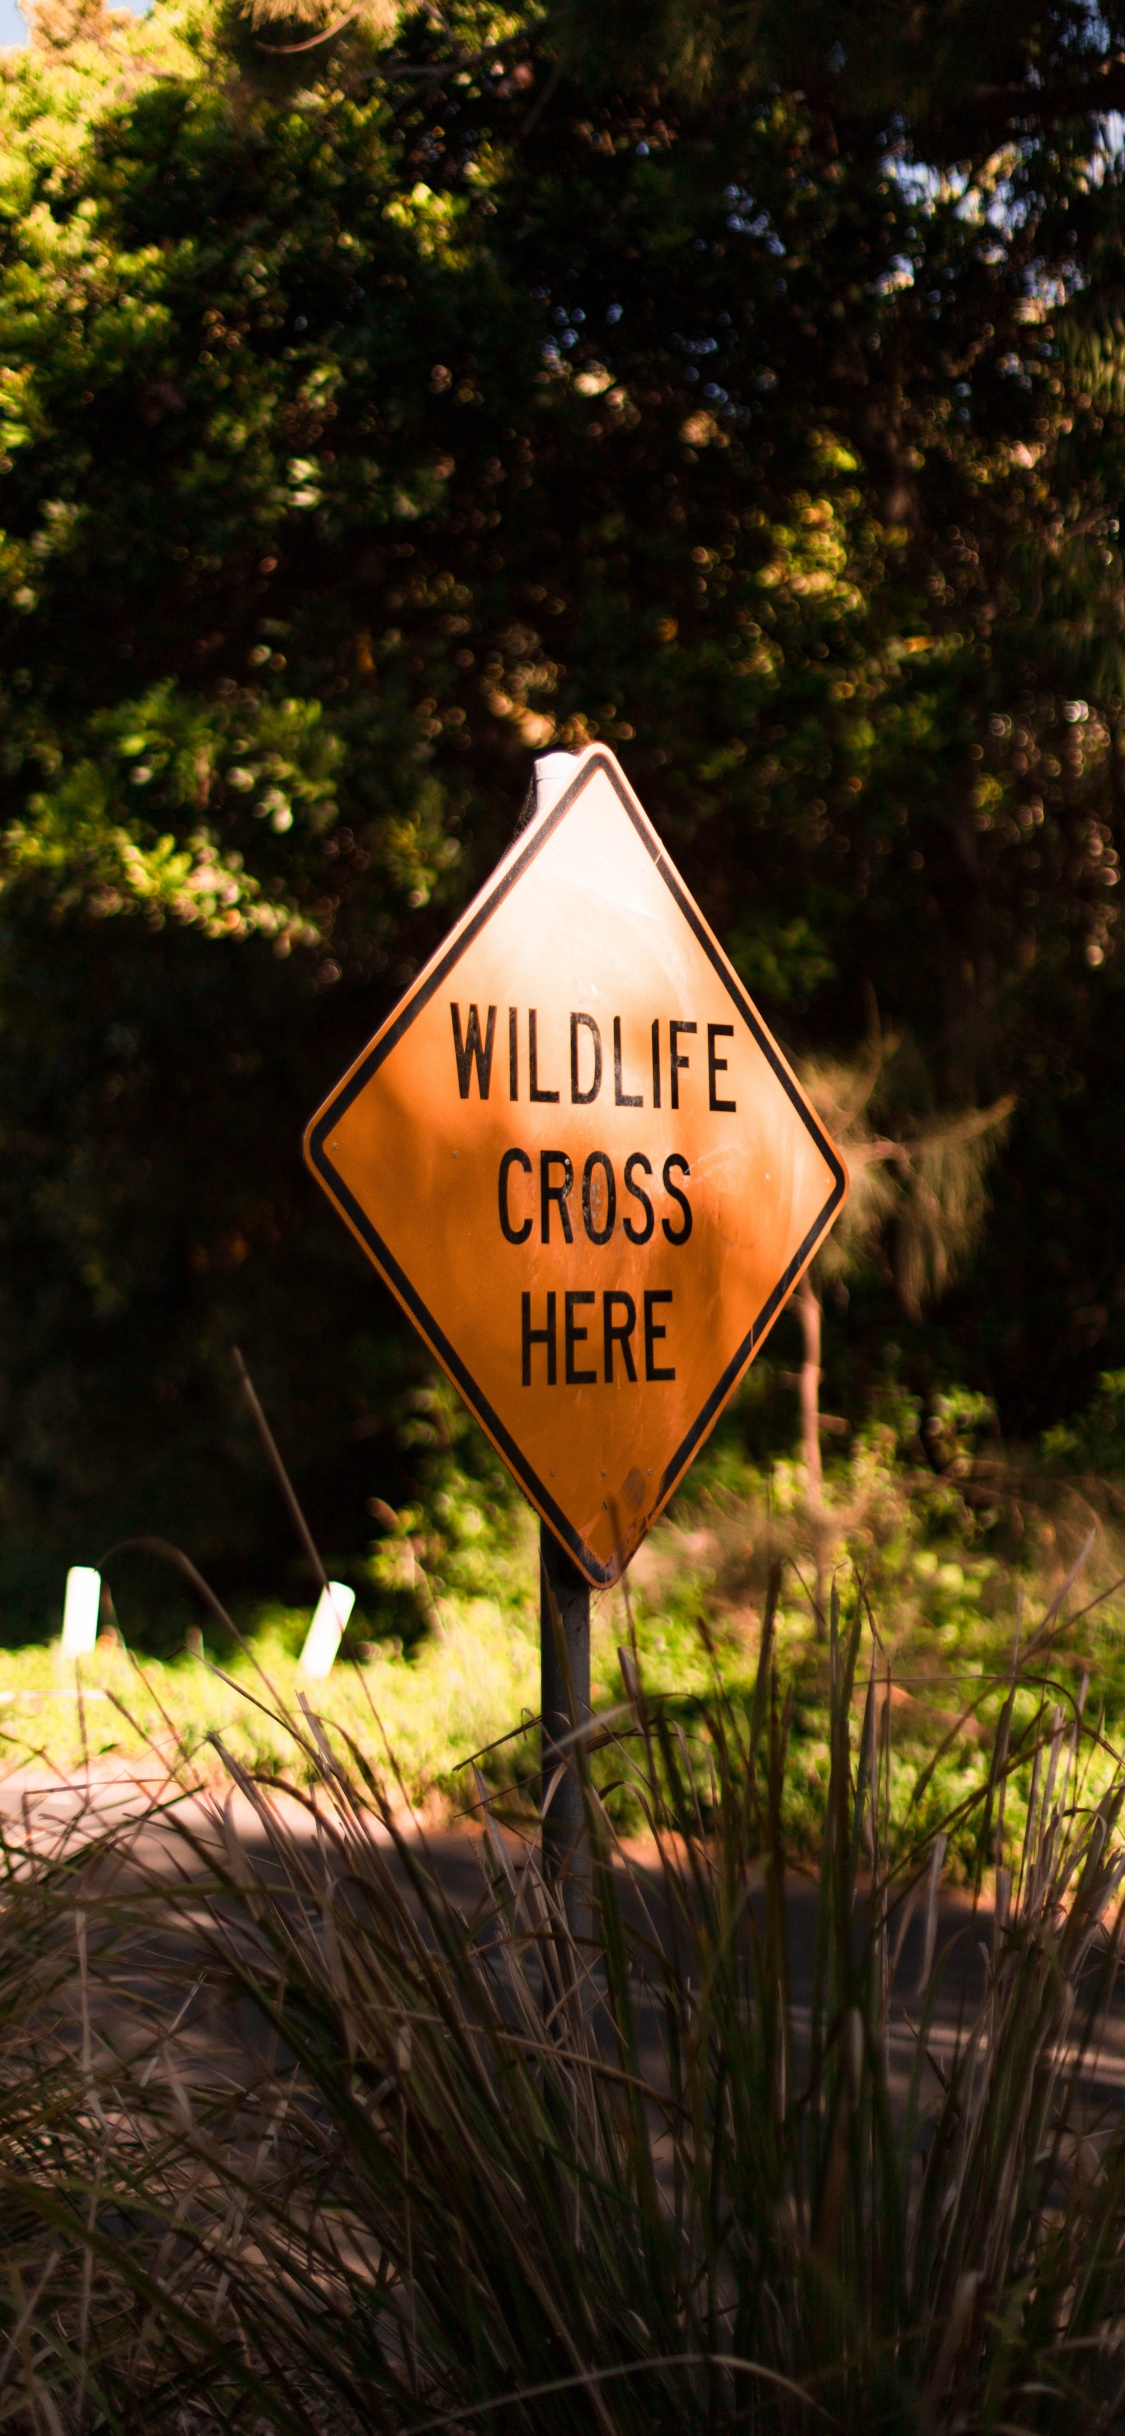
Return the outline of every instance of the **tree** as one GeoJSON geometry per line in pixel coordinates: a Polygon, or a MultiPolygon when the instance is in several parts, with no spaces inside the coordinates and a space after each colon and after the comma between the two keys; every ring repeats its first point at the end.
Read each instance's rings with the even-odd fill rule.
{"type": "Polygon", "coordinates": [[[811,1510],[818,1515],[823,1497],[820,1397],[824,1287],[845,1284],[886,1245],[889,1268],[902,1306],[911,1318],[919,1320],[927,1303],[938,1300],[976,1245],[987,1213],[986,1174],[1000,1147],[1016,1102],[1011,1094],[989,1106],[921,1120],[892,1137],[875,1129],[871,1119],[881,1086],[887,1087],[884,1043],[877,1032],[867,1056],[848,1065],[806,1060],[801,1076],[809,1097],[847,1159],[851,1189],[842,1216],[801,1281],[797,1295],[804,1345],[800,1390],[802,1444],[811,1510]]]}
{"type": "Polygon", "coordinates": [[[301,1122],[506,839],[537,747],[611,739],[742,971],[796,1051],[842,1054],[871,980],[891,1026],[917,1040],[945,1108],[1020,1098],[988,1292],[963,1290],[930,1354],[991,1386],[1026,1427],[1077,1400],[1125,1326],[1107,1220],[1121,1190],[1121,1126],[1087,1122],[1075,1078],[1118,1092],[1114,897],[1121,812],[1121,163],[1113,144],[1121,29],[1117,9],[705,10],[363,12],[308,52],[332,12],[265,21],[163,0],[142,24],[79,18],[4,65],[0,255],[1,1019],[3,1025],[0,1360],[7,1580],[153,1521],[248,1579],[272,1563],[270,1505],[226,1399],[230,1341],[244,1343],[327,1544],[355,1552],[369,1489],[398,1495],[394,1411],[415,1359],[384,1299],[306,1193],[296,1151],[301,1122]],[[1015,1286],[1058,1321],[1031,1355],[1015,1286]],[[1029,1174],[1060,1198],[1047,1226],[1033,1222],[1029,1174]]]}

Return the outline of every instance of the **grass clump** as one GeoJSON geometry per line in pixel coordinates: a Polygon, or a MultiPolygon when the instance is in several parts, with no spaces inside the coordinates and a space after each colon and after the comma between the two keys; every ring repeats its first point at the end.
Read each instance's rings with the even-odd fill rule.
{"type": "Polygon", "coordinates": [[[184,1816],[178,1896],[163,1865],[148,1881],[146,2000],[123,2037],[120,1967],[111,1953],[86,2070],[112,2131],[83,2197],[90,2240],[115,2227],[124,2284],[146,2298],[147,2342],[190,2429],[253,2424],[281,2431],[503,2429],[504,2436],[771,2431],[1113,2427],[1125,2395],[1125,2122],[1106,2084],[1125,2057],[1116,1993],[1124,1931],[1123,1768],[1050,1665],[1057,1613],[1026,1633],[976,1780],[936,1830],[922,1803],[924,1767],[897,1749],[893,1674],[860,1597],[828,1617],[824,1823],[815,1878],[795,1873],[784,1808],[794,1700],[778,1648],[775,1580],[748,1698],[733,1698],[715,1673],[689,1729],[628,1650],[618,1714],[577,1739],[591,1862],[564,1887],[542,1873],[537,1823],[516,1838],[492,1820],[454,1890],[447,1851],[405,1835],[373,1752],[306,1709],[285,1721],[299,1760],[286,1786],[229,1758],[232,1800],[184,1816]],[[607,1790],[626,1779],[648,1829],[643,1858],[617,1838],[607,1790]],[[967,1895],[953,1914],[938,1894],[943,1853],[958,1839],[969,1856],[967,1895]],[[159,1947],[175,1909],[176,1994],[162,1991],[159,1947]]]}
{"type": "MultiPolygon", "coordinates": [[[[624,1697],[617,1648],[632,1639],[649,1682],[688,1731],[716,1674],[735,1703],[752,1697],[768,1579],[784,1559],[784,1591],[771,1628],[793,1701],[783,1802],[789,1843],[811,1859],[819,1851],[829,1742],[829,1682],[822,1612],[832,1574],[861,1579],[895,1676],[896,1736],[919,1760],[938,1754],[928,1793],[934,1822],[982,1780],[988,1736],[997,1726],[1023,1610],[1049,1603],[1081,1550],[1086,1567],[1051,1662],[1076,1697],[1087,1674],[1109,1731],[1125,1722],[1125,1544],[1113,1491],[1000,1457],[981,1399],[949,1394],[925,1418],[904,1400],[866,1426],[831,1464],[815,1511],[798,1463],[754,1468],[729,1434],[703,1456],[686,1491],[635,1560],[626,1585],[593,1601],[594,1705],[609,1711],[624,1697]]],[[[341,1732],[394,1757],[402,1804],[427,1817],[464,1808],[467,1756],[476,1752],[494,1790],[534,1779],[539,1574],[534,1518],[500,1499],[493,1474],[465,1467],[460,1439],[448,1449],[430,1509],[379,1507],[380,1536],[361,1580],[356,1622],[317,1704],[341,1732]]],[[[293,1750],[279,1717],[305,1689],[297,1663],[310,1612],[267,1605],[239,1613],[240,1639],[200,1605],[195,1654],[139,1658],[108,1635],[75,1679],[44,1646],[0,1653],[0,1764],[16,1775],[82,1769],[152,1775],[152,1759],[222,1773],[210,1739],[217,1735],[244,1767],[286,1770],[293,1750]],[[259,1701],[263,1673],[279,1697],[259,1701]]],[[[618,1832],[644,1829],[631,1785],[598,1763],[596,1771],[618,1832]]]]}

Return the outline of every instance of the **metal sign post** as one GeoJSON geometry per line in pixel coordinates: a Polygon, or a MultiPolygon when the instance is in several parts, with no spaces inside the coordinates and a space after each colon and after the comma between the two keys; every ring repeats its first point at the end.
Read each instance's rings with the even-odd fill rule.
{"type": "Polygon", "coordinates": [[[546,1875],[562,1883],[570,1927],[576,1936],[584,1933],[588,1874],[582,1791],[572,1736],[590,1714],[590,1586],[548,1527],[540,1524],[541,1739],[542,1856],[546,1875]]]}
{"type": "MultiPolygon", "coordinates": [[[[583,1811],[582,1788],[573,1741],[568,1739],[590,1714],[590,1584],[543,1521],[539,1532],[541,1697],[540,1720],[540,1775],[541,1855],[545,1877],[560,1887],[571,1934],[577,1938],[587,1932],[589,1905],[589,1856],[583,1811]]],[[[566,752],[541,756],[535,764],[532,807],[535,814],[543,815],[573,777],[578,758],[566,752]]]]}
{"type": "MultiPolygon", "coordinates": [[[[562,1622],[561,1646],[543,1629],[544,1772],[570,1724],[564,1655],[579,1716],[589,1705],[589,1585],[616,1582],[661,1513],[838,1215],[848,1187],[844,1164],[611,752],[596,744],[579,754],[542,757],[531,816],[478,894],[314,1118],[305,1140],[308,1163],[535,1506],[543,1524],[543,1572],[562,1622]]],[[[559,1866],[580,1821],[578,1772],[568,1763],[547,1808],[546,1853],[559,1866]]]]}

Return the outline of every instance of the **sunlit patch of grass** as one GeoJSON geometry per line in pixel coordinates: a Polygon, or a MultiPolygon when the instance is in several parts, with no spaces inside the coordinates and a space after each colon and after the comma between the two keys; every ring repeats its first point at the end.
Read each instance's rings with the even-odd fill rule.
{"type": "MultiPolygon", "coordinates": [[[[206,1655],[148,1660],[105,1637],[75,1677],[51,1647],[0,1653],[0,1763],[11,1769],[142,1771],[187,1755],[201,1774],[217,1769],[214,1735],[245,1765],[288,1769],[293,1749],[276,1721],[303,1689],[354,1742],[395,1772],[403,1804],[456,1811],[474,1799],[464,1762],[479,1751],[487,1782],[523,1800],[534,1780],[538,1615],[536,1524],[527,1509],[501,1503],[449,1463],[427,1533],[416,1511],[390,1516],[360,1597],[370,1622],[351,1634],[327,1684],[307,1685],[296,1666],[309,1615],[266,1605],[244,1620],[242,1646],[221,1635],[201,1609],[206,1655]]],[[[894,1674],[893,1736],[904,1752],[935,1761],[925,1798],[935,1814],[980,1778],[983,1745],[1002,1705],[1026,1607],[1048,1604],[1076,1553],[1089,1541],[1081,1576],[1066,1599],[1051,1662],[1065,1694],[1085,1697],[1111,1733],[1125,1717],[1125,1595],[1112,1585],[1125,1564],[1118,1525],[1069,1491],[1048,1513],[1025,1494],[1018,1541],[1010,1518],[1019,1476],[1012,1471],[1004,1539],[995,1484],[981,1515],[957,1478],[938,1477],[903,1459],[900,1433],[877,1422],[829,1467],[820,1542],[823,1581],[857,1582],[877,1623],[880,1665],[894,1674]]],[[[717,1683],[736,1702],[748,1699],[757,1661],[766,1584],[775,1563],[783,1565],[774,1647],[794,1704],[784,1798],[787,1832],[811,1856],[818,1848],[823,1816],[828,1698],[826,1647],[813,1607],[818,1543],[795,1463],[760,1473],[721,1447],[715,1464],[705,1460],[632,1566],[627,1583],[592,1600],[592,1674],[595,1708],[610,1709],[624,1696],[617,1649],[631,1643],[653,1685],[687,1725],[717,1683]]],[[[605,1784],[618,1826],[629,1824],[631,1795],[605,1784]]]]}
{"type": "Polygon", "coordinates": [[[220,1767],[209,1739],[218,1735],[243,1765],[289,1767],[293,1746],[274,1711],[296,1712],[298,1692],[315,1697],[318,1709],[398,1773],[404,1799],[418,1800],[449,1779],[459,1761],[537,1711],[537,1645],[530,1614],[480,1598],[444,1603],[433,1630],[410,1657],[394,1646],[373,1645],[364,1660],[339,1659],[328,1681],[314,1684],[301,1674],[293,1654],[293,1619],[285,1613],[266,1614],[245,1644],[223,1666],[187,1653],[170,1661],[145,1660],[105,1641],[77,1667],[49,1647],[5,1653],[0,1662],[0,1754],[7,1767],[74,1773],[88,1764],[105,1773],[190,1757],[206,1775],[220,1767]]]}

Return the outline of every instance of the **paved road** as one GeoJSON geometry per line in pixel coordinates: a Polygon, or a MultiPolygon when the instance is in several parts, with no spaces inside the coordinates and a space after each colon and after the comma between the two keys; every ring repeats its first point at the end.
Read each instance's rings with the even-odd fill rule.
{"type": "MultiPolygon", "coordinates": [[[[11,1848],[48,1853],[85,1848],[112,1829],[116,1849],[110,1873],[118,1887],[167,1884],[204,1875],[205,1862],[190,1846],[224,1840],[219,1801],[211,1794],[183,1798],[152,1768],[127,1773],[119,1768],[93,1771],[88,1779],[60,1781],[39,1770],[0,1783],[0,1826],[11,1848]]],[[[937,2066],[952,2056],[979,1999],[993,1936],[992,1911],[948,1890],[939,1903],[936,1951],[946,1956],[927,2044],[937,2066]]],[[[406,1835],[407,1849],[433,1869],[443,1892],[467,1918],[479,1912],[487,1893],[480,1831],[474,1827],[406,1835]]],[[[919,1975],[925,1931],[921,1904],[906,1929],[887,2017],[888,2051],[894,2085],[903,2086],[913,2064],[919,1975]]],[[[794,1873],[786,1889],[792,2021],[798,2040],[810,2019],[815,1951],[816,1889],[794,1873]]],[[[190,1917],[182,1912],[179,1928],[168,1923],[154,1943],[150,1936],[136,1988],[151,2000],[158,1996],[155,1974],[166,1973],[168,1995],[191,1983],[190,1917]]],[[[1098,2051],[1087,2060],[1086,2083],[1094,2103],[1116,2103],[1125,2088],[1125,1988],[1112,2008],[1098,2051]]],[[[252,1804],[236,1790],[221,1803],[232,1829],[256,1860],[265,1856],[265,1837],[252,1804]]],[[[652,1859],[634,1848],[629,1862],[640,1873],[659,1924],[659,1874],[652,1859]]],[[[290,1833],[303,1840],[314,1832],[308,1811],[296,1800],[281,1803],[279,1812],[290,1833]]],[[[1078,2051],[1065,2042],[1057,2052],[1062,2064],[1078,2051]]],[[[376,1827],[375,1836],[390,1849],[391,1835],[376,1827]]],[[[510,1839],[509,1849],[518,1866],[521,1848],[510,1839]]],[[[95,1864],[102,1884],[109,1862],[95,1864]]]]}

